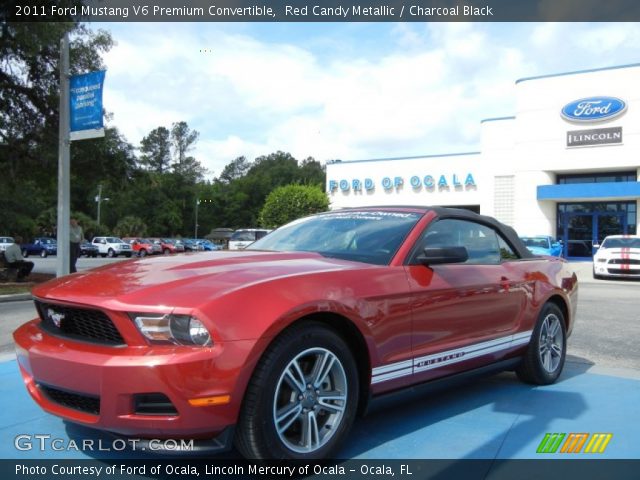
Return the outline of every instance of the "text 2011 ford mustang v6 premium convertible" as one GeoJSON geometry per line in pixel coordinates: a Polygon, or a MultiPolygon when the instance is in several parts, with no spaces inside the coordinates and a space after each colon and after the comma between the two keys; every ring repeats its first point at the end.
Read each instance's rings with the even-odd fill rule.
{"type": "Polygon", "coordinates": [[[329,212],[291,222],[251,245],[247,250],[127,261],[51,281],[32,290],[40,317],[20,327],[14,334],[19,366],[29,392],[42,409],[71,421],[131,437],[218,439],[222,448],[234,443],[243,455],[254,458],[317,458],[329,455],[346,436],[354,420],[372,398],[402,388],[460,374],[513,368],[522,380],[540,385],[556,381],[564,365],[567,339],[574,324],[578,281],[563,259],[532,256],[512,229],[490,218],[461,210],[423,207],[373,207],[329,212]]]}

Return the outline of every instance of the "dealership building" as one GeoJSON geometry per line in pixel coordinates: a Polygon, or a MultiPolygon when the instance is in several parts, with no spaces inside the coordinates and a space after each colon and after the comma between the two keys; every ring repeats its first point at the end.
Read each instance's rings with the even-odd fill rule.
{"type": "Polygon", "coordinates": [[[563,241],[566,256],[570,258],[589,258],[596,244],[609,234],[636,233],[638,208],[640,201],[640,64],[526,78],[516,81],[516,111],[514,116],[481,120],[481,146],[479,152],[356,161],[335,161],[327,165],[327,191],[333,208],[379,205],[433,205],[465,208],[494,217],[514,227],[522,235],[551,235],[563,241]]]}

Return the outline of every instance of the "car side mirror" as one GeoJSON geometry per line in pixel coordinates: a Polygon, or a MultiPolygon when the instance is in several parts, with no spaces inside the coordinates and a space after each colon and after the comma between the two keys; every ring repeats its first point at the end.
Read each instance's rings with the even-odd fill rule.
{"type": "Polygon", "coordinates": [[[426,266],[440,264],[457,263],[461,263],[468,260],[468,253],[466,248],[461,246],[450,247],[424,248],[423,253],[416,258],[418,262],[426,266]]]}

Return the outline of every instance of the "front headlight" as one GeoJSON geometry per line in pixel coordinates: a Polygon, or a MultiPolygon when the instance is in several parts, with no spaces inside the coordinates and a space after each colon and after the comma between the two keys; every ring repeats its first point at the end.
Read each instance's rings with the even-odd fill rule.
{"type": "Polygon", "coordinates": [[[187,345],[210,346],[212,342],[210,334],[202,322],[193,316],[187,315],[165,314],[147,314],[140,313],[130,315],[138,329],[146,338],[155,343],[171,343],[181,345],[187,345]]]}

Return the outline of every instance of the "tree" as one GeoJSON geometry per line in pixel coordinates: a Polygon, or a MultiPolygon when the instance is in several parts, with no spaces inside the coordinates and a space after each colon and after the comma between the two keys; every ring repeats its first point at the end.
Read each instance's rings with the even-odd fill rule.
{"type": "Polygon", "coordinates": [[[121,237],[142,237],[146,235],[147,231],[147,227],[143,220],[139,217],[129,215],[131,216],[126,216],[120,220],[114,229],[115,234],[121,237]]]}
{"type": "MultiPolygon", "coordinates": [[[[59,75],[60,40],[66,31],[70,37],[70,62],[72,75],[105,68],[100,54],[108,51],[113,43],[110,35],[103,31],[95,32],[69,18],[68,22],[33,23],[13,22],[0,22],[2,33],[0,44],[0,173],[0,198],[4,199],[0,212],[0,226],[27,237],[38,233],[37,216],[56,203],[57,182],[59,75]]],[[[80,3],[76,1],[63,0],[56,5],[63,7],[80,3]]]]}
{"type": "Polygon", "coordinates": [[[301,217],[328,210],[329,202],[327,196],[324,191],[315,186],[301,185],[292,184],[276,188],[268,195],[260,214],[260,223],[267,228],[275,228],[301,217]]]}
{"type": "Polygon", "coordinates": [[[252,165],[247,160],[245,156],[240,156],[225,166],[225,167],[219,177],[220,181],[227,184],[244,176],[252,165]]]}
{"type": "Polygon", "coordinates": [[[187,158],[186,154],[193,146],[199,137],[199,132],[190,129],[187,123],[183,121],[172,123],[171,134],[171,140],[174,151],[174,162],[180,164],[187,158]]]}
{"type": "Polygon", "coordinates": [[[187,156],[187,152],[192,149],[199,137],[199,132],[190,129],[186,122],[182,121],[173,124],[171,130],[171,143],[173,147],[173,156],[174,160],[173,167],[174,172],[184,177],[186,181],[193,183],[202,179],[207,170],[192,156],[187,156]]]}
{"type": "Polygon", "coordinates": [[[151,171],[161,174],[168,170],[171,160],[171,148],[170,133],[167,128],[160,126],[151,131],[149,134],[142,139],[140,150],[141,151],[140,164],[145,168],[151,171]]]}

